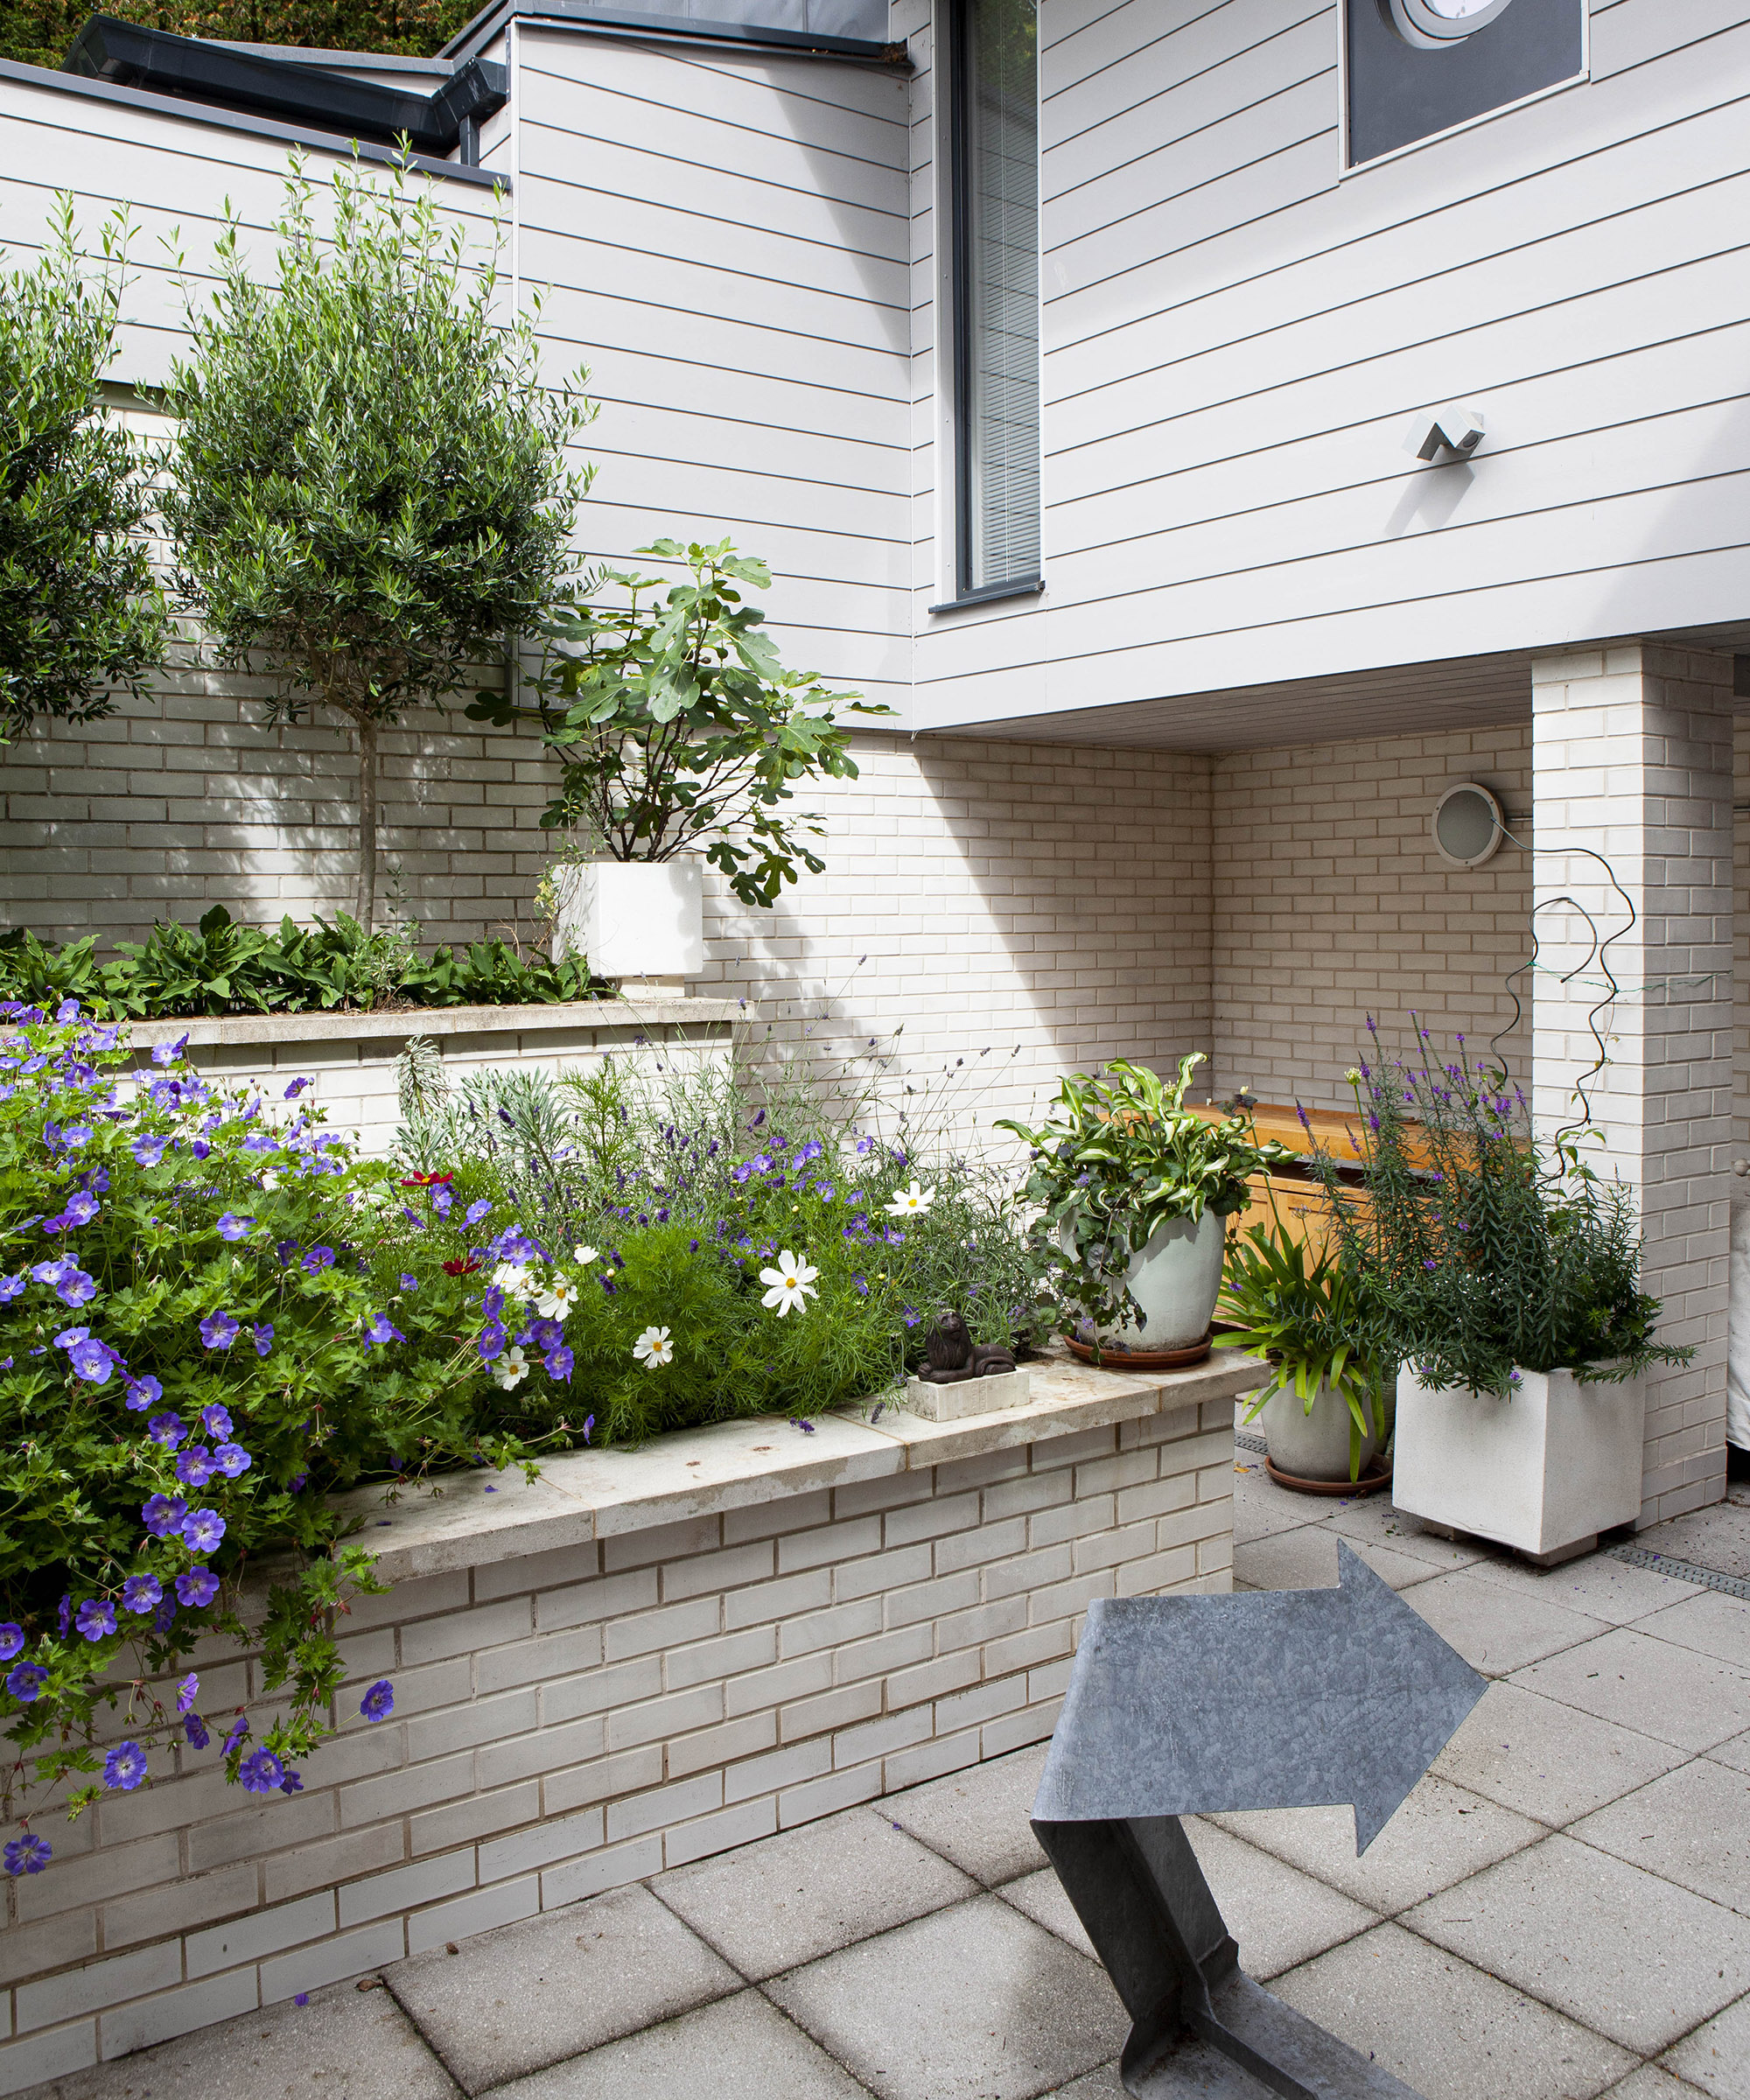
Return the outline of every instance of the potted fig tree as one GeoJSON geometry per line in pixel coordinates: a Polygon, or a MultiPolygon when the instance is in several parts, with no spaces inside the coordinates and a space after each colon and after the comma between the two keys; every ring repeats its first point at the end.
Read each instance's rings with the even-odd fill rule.
{"type": "MultiPolygon", "coordinates": [[[[808,842],[824,832],[820,817],[789,808],[797,782],[816,777],[858,777],[840,709],[873,717],[892,710],[827,688],[816,674],[788,671],[743,587],[770,588],[770,570],[724,541],[710,546],[664,540],[637,550],[682,567],[682,580],[611,571],[597,579],[592,601],[560,610],[545,626],[546,656],[535,684],[561,780],[541,822],[577,843],[550,874],[556,955],[586,953],[594,975],[680,984],[703,968],[703,864],[715,864],[742,904],[769,907],[802,867],[818,873],[825,865],[808,842]]],[[[508,696],[483,692],[471,716],[508,720],[508,696]]]]}
{"type": "Polygon", "coordinates": [[[1683,1364],[1694,1352],[1655,1340],[1660,1303],[1640,1289],[1640,1234],[1629,1189],[1601,1177],[1582,1158],[1583,1125],[1535,1141],[1522,1096],[1499,1066],[1473,1066],[1460,1038],[1454,1061],[1438,1063],[1420,1030],[1410,1062],[1374,1056],[1354,1069],[1364,1200],[1357,1201],[1329,1156],[1315,1151],[1312,1162],[1326,1186],[1340,1258],[1368,1295],[1375,1355],[1397,1368],[1393,1492],[1396,1507],[1441,1528],[1496,1541],[1545,1564],[1591,1549],[1600,1532],[1634,1520],[1641,1508],[1645,1371],[1654,1363],[1683,1364]]]}
{"type": "Polygon", "coordinates": [[[1257,1141],[1248,1114],[1215,1119],[1186,1106],[1185,1095],[1202,1055],[1182,1057],[1173,1081],[1126,1060],[1112,1060],[1102,1076],[1072,1074],[1060,1081],[1052,1120],[1037,1129],[1011,1119],[998,1124],[1030,1145],[1034,1159],[1022,1198],[1039,1207],[1040,1232],[1060,1244],[1070,1267],[1065,1326],[1072,1348],[1097,1363],[1110,1355],[1134,1368],[1159,1368],[1205,1355],[1222,1275],[1228,1219],[1248,1203],[1250,1178],[1294,1157],[1284,1145],[1257,1141]]]}

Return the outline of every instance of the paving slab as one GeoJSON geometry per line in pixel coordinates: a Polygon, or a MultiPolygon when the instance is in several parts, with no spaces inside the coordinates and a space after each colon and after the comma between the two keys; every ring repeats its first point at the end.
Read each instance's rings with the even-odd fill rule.
{"type": "Polygon", "coordinates": [[[1321,1521],[1327,1513],[1306,1498],[1278,1487],[1268,1476],[1262,1457],[1248,1456],[1235,1461],[1235,1507],[1234,1522],[1236,1544],[1246,1543],[1321,1521]]]}
{"type": "Polygon", "coordinates": [[[749,1990],[554,2066],[530,2077],[494,2088],[491,2100],[666,2100],[709,2094],[713,2100],[867,2100],[867,2089],[857,2082],[757,1991],[749,1990]]]}
{"type": "Polygon", "coordinates": [[[1478,1564],[1488,1557],[1492,1550],[1483,1542],[1467,1538],[1451,1540],[1426,1529],[1418,1518],[1393,1507],[1386,1492],[1371,1497],[1337,1502],[1328,1522],[1350,1542],[1376,1544],[1421,1559],[1448,1572],[1478,1564]]]}
{"type": "Polygon", "coordinates": [[[1234,1835],[1279,1858],[1379,1914],[1390,1916],[1544,1837],[1544,1825],[1444,1780],[1431,1775],[1421,1782],[1362,1857],[1355,1855],[1353,1810],[1346,1806],[1234,1812],[1208,1818],[1234,1835]]]}
{"type": "Polygon", "coordinates": [[[1648,2058],[1733,2000],[1750,1975],[1750,1919],[1558,1833],[1405,1913],[1401,1922],[1614,2040],[1648,2058]]]}
{"type": "Polygon", "coordinates": [[[1047,2100],[1130,2100],[1121,2081],[1117,2062],[1099,2068],[1058,2090],[1056,2094],[1047,2096],[1047,2100]]]}
{"type": "Polygon", "coordinates": [[[1590,2100],[1634,2067],[1632,2054],[1546,2006],[1534,2002],[1460,1958],[1388,1922],[1278,1978],[1270,1987],[1284,2000],[1384,2067],[1426,2100],[1590,2100]]]}
{"type": "Polygon", "coordinates": [[[667,1872],[648,1884],[654,1894],[751,1982],[763,1979],[976,1893],[977,1883],[875,1810],[862,1807],[667,1872]]]}
{"type": "Polygon", "coordinates": [[[384,1976],[400,2004],[466,2092],[472,2096],[737,1991],[743,1980],[643,1886],[634,1886],[464,1941],[456,1956],[438,1949],[391,1966],[384,1976]]]}
{"type": "Polygon", "coordinates": [[[31,2100],[459,2100],[459,2090],[387,1990],[361,1992],[350,1982],[310,1993],[308,2004],[281,2003],[38,2087],[31,2100]]]}
{"type": "Polygon", "coordinates": [[[1607,1623],[1540,1597],[1488,1583],[1474,1567],[1445,1572],[1416,1586],[1406,1601],[1478,1671],[1499,1677],[1608,1631],[1607,1623]]]}
{"type": "Polygon", "coordinates": [[[1232,1936],[1238,1944],[1241,1965],[1248,1974],[1263,1982],[1318,1952],[1363,1931],[1377,1922],[1375,1913],[1207,1820],[1186,1816],[1183,1826],[1232,1936]]]}
{"type": "Polygon", "coordinates": [[[1655,2066],[1646,2065],[1611,2089],[1600,2100],[1697,2100],[1701,2090],[1655,2066]]]}
{"type": "Polygon", "coordinates": [[[1750,1579],[1750,1507],[1729,1500],[1651,1527],[1635,1535],[1635,1545],[1742,1579],[1750,1579]]]}
{"type": "MultiPolygon", "coordinates": [[[[1235,1576],[1255,1588],[1270,1590],[1335,1587],[1338,1581],[1338,1534],[1332,1525],[1320,1522],[1279,1533],[1246,1545],[1235,1545],[1235,1576]]],[[[1404,1590],[1433,1578],[1441,1572],[1432,1563],[1365,1540],[1348,1541],[1376,1573],[1395,1590],[1404,1590]]]]}
{"type": "Polygon", "coordinates": [[[1750,1997],[1741,1998],[1671,2048],[1661,2060],[1662,2067],[1718,2100],[1742,2100],[1750,2090],[1750,1997]]]}
{"type": "Polygon", "coordinates": [[[1046,1865],[1045,1856],[1031,1831],[1030,1814],[1048,1746],[1040,1744],[882,1799],[877,1810],[986,1886],[998,1886],[1046,1865]]]}
{"type": "Polygon", "coordinates": [[[1724,1592],[1691,1587],[1690,1595],[1637,1622],[1638,1632],[1739,1664],[1750,1664],[1750,1601],[1724,1592]]]}
{"type": "Polygon", "coordinates": [[[1570,1826],[1571,1836],[1750,1916],[1750,1775],[1700,1757],[1570,1826]]]}
{"type": "Polygon", "coordinates": [[[1487,1556],[1474,1564],[1480,1577],[1502,1587],[1519,1590],[1617,1626],[1640,1620],[1660,1608],[1695,1595],[1694,1586],[1601,1554],[1544,1570],[1537,1568],[1503,1552],[1487,1556]]]}
{"type": "Polygon", "coordinates": [[[1687,1761],[1686,1754],[1676,1746],[1575,1710],[1508,1681],[1492,1684],[1435,1762],[1435,1774],[1554,1828],[1565,1824],[1687,1761]]]}
{"type": "Polygon", "coordinates": [[[1704,1751],[1750,1729],[1750,1668],[1655,1639],[1635,1628],[1615,1628],[1608,1634],[1513,1673],[1514,1684],[1690,1751],[1704,1751]]]}
{"type": "Polygon", "coordinates": [[[1090,1959],[1098,1961],[1098,1956],[1054,1870],[1048,1866],[1004,1886],[997,1892],[1001,1898],[1090,1959]]]}
{"type": "Polygon", "coordinates": [[[766,1993],[881,2100],[1036,2100],[1116,2057],[1130,2025],[1103,1971],[995,1895],[984,1894],[835,1954],[768,1983],[766,1993]]]}
{"type": "Polygon", "coordinates": [[[1710,1760],[1740,1771],[1750,1772],[1750,1732],[1725,1744],[1717,1746],[1706,1754],[1710,1760]]]}

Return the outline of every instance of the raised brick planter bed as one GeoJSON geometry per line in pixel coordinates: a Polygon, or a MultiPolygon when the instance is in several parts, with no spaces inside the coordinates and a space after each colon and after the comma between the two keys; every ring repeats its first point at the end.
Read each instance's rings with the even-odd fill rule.
{"type": "MultiPolygon", "coordinates": [[[[1026,1409],[938,1424],[886,1410],[825,1418],[812,1433],[767,1418],[670,1437],[636,1452],[578,1452],[555,1460],[537,1480],[472,1474],[388,1508],[373,1492],[353,1498],[395,1591],[356,1606],[346,1651],[354,1686],[393,1676],[394,1719],[351,1728],[309,1761],[303,1795],[257,1803],[222,1783],[210,1755],[147,1791],[106,1797],[79,1825],[52,1827],[58,1858],[50,1872],[15,1882],[0,1947],[11,2037],[0,2049],[0,2092],[24,2086],[990,1758],[1050,1733],[1085,1606],[1093,1597],[1230,1587],[1233,1396],[1258,1379],[1256,1364],[1230,1356],[1188,1372],[1142,1377],[1056,1362],[1037,1368],[1026,1409]]],[[[256,1690],[252,1664],[218,1659],[202,1673],[213,1712],[256,1690]]]]}
{"type": "Polygon", "coordinates": [[[133,1023],[130,1040],[144,1055],[155,1044],[187,1035],[189,1060],[200,1072],[234,1081],[259,1080],[267,1089],[300,1075],[313,1082],[306,1099],[320,1104],[336,1128],[356,1135],[367,1153],[387,1151],[398,1121],[396,1063],[409,1040],[418,1035],[434,1043],[449,1076],[519,1064],[556,1072],[583,1068],[609,1054],[652,1046],[713,1056],[728,1053],[734,1022],[746,1018],[741,1002],[674,997],[633,1000],[612,998],[546,1005],[454,1007],[383,1013],[309,1013],[133,1023]]]}

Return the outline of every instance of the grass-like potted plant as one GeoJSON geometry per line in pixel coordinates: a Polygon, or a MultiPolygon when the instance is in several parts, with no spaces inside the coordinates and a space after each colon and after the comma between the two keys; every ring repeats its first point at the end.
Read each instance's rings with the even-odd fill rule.
{"type": "Polygon", "coordinates": [[[1060,1081],[1052,1119],[1037,1130],[1012,1119],[999,1123],[1032,1148],[1033,1164],[1023,1199],[1040,1207],[1042,1235],[1059,1242],[1070,1264],[1074,1304],[1065,1317],[1072,1346],[1096,1362],[1116,1354],[1130,1364],[1207,1353],[1209,1329],[1222,1282],[1228,1219],[1249,1201],[1249,1178],[1293,1157],[1283,1145],[1258,1142],[1245,1113],[1214,1121],[1185,1106],[1185,1096],[1201,1054],[1182,1057],[1173,1082],[1124,1060],[1110,1062],[1103,1077],[1073,1074],[1060,1081]]]}
{"type": "Polygon", "coordinates": [[[1328,1246],[1315,1247],[1285,1229],[1278,1220],[1269,1228],[1254,1225],[1229,1245],[1219,1311],[1231,1324],[1214,1346],[1246,1348],[1268,1362],[1270,1376],[1252,1399],[1245,1420],[1263,1419],[1272,1475],[1291,1487],[1306,1483],[1359,1483],[1377,1457],[1389,1432],[1382,1382],[1369,1345],[1368,1311],[1362,1278],[1328,1246]]]}
{"type": "Polygon", "coordinates": [[[1340,1200],[1336,1162],[1315,1152],[1314,1165],[1326,1186],[1340,1258],[1362,1280],[1370,1303],[1376,1356],[1398,1364],[1394,1458],[1394,1503],[1426,1522],[1499,1542],[1546,1564],[1589,1549],[1601,1531],[1634,1520],[1642,1502],[1644,1373],[1653,1363],[1683,1364],[1694,1351],[1654,1340],[1660,1304],[1639,1287],[1640,1236],[1630,1193],[1584,1162],[1577,1129],[1534,1142],[1522,1096],[1500,1067],[1472,1065],[1460,1038],[1455,1062],[1438,1063],[1420,1030],[1413,1062],[1373,1055],[1353,1071],[1366,1201],[1340,1200]]]}

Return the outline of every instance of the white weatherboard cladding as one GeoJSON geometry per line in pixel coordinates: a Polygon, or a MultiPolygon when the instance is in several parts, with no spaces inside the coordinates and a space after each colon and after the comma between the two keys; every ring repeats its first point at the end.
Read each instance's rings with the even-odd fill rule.
{"type": "MultiPolygon", "coordinates": [[[[1592,9],[1591,80],[1345,179],[1339,178],[1336,5],[1252,0],[1182,10],[1152,0],[1042,11],[1045,598],[920,626],[915,722],[942,726],[1742,616],[1750,448],[1742,417],[1741,255],[1750,222],[1740,108],[1750,79],[1750,6],[1627,0],[1592,9]],[[1490,434],[1472,467],[1422,468],[1397,449],[1411,415],[1458,398],[1483,407],[1490,434]]],[[[920,146],[914,196],[921,227],[934,181],[920,146]]],[[[927,389],[928,311],[920,305],[919,384],[927,389]]]]}
{"type": "Polygon", "coordinates": [[[550,376],[586,363],[600,411],[586,448],[599,470],[586,517],[590,544],[620,557],[656,536],[731,538],[770,562],[777,580],[766,598],[786,660],[902,709],[910,668],[904,592],[910,580],[907,89],[897,72],[774,52],[710,50],[577,38],[524,24],[518,36],[520,262],[524,281],[550,286],[542,325],[550,376]]]}

